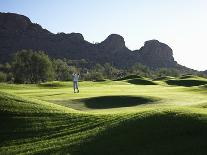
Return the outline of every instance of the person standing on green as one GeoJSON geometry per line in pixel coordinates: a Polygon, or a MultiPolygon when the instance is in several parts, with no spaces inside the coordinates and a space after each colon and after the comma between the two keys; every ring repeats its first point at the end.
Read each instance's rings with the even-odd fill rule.
{"type": "Polygon", "coordinates": [[[80,74],[76,73],[73,73],[72,75],[73,79],[73,83],[74,93],[80,93],[79,92],[78,85],[78,81],[80,74]],[[77,89],[77,92],[76,91],[77,89]]]}

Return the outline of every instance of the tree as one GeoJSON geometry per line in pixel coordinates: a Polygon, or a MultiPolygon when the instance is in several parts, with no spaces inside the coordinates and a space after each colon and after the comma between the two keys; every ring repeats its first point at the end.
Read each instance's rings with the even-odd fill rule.
{"type": "Polygon", "coordinates": [[[83,78],[84,76],[84,80],[95,81],[104,81],[104,78],[103,73],[99,72],[90,71],[92,72],[85,74],[84,74],[83,78]]]}
{"type": "Polygon", "coordinates": [[[120,71],[109,63],[105,63],[104,65],[105,71],[105,75],[106,73],[107,78],[112,79],[117,78],[118,75],[120,71]]]}
{"type": "Polygon", "coordinates": [[[148,77],[152,75],[150,74],[154,74],[152,72],[154,71],[152,71],[146,66],[139,63],[137,63],[133,65],[130,69],[131,74],[132,74],[148,77]]]}
{"type": "Polygon", "coordinates": [[[11,70],[11,66],[8,62],[4,64],[0,64],[0,71],[1,71],[5,73],[9,73],[11,70]]]}
{"type": "Polygon", "coordinates": [[[0,82],[6,82],[7,80],[7,74],[3,72],[0,72],[0,82]]]}
{"type": "Polygon", "coordinates": [[[66,62],[67,61],[64,61],[60,59],[55,59],[54,61],[53,59],[53,64],[55,72],[56,80],[66,81],[67,80],[71,79],[71,77],[72,73],[76,71],[76,68],[72,67],[69,67],[66,62]]]}
{"type": "Polygon", "coordinates": [[[101,65],[99,64],[97,64],[91,69],[95,72],[101,72],[103,74],[105,72],[105,68],[101,65]]]}
{"type": "Polygon", "coordinates": [[[157,71],[157,75],[160,77],[165,76],[171,76],[175,77],[179,76],[179,71],[173,68],[161,68],[157,71]]]}
{"type": "Polygon", "coordinates": [[[20,83],[36,83],[43,82],[48,80],[52,80],[54,75],[54,72],[51,60],[49,59],[48,55],[47,55],[42,51],[22,50],[16,53],[12,62],[12,69],[14,76],[15,82],[20,83]]]}
{"type": "Polygon", "coordinates": [[[14,83],[13,82],[13,78],[14,80],[13,75],[11,70],[11,66],[8,62],[4,64],[0,64],[0,70],[1,74],[0,77],[1,75],[0,80],[1,78],[0,82],[1,81],[7,82],[5,81],[10,82],[14,83]]]}

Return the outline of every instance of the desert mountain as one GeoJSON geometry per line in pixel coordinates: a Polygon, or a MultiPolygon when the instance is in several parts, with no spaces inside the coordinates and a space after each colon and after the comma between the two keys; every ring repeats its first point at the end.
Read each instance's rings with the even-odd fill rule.
{"type": "Polygon", "coordinates": [[[112,34],[108,36],[105,40],[100,43],[94,44],[87,41],[84,38],[81,33],[72,33],[68,34],[62,33],[54,34],[43,28],[38,24],[32,23],[28,17],[22,15],[11,13],[0,13],[0,63],[6,62],[10,60],[13,54],[22,49],[27,49],[42,50],[46,52],[50,57],[57,58],[66,58],[74,60],[84,59],[91,62],[98,63],[104,63],[108,62],[118,67],[126,67],[134,64],[135,63],[141,63],[148,66],[152,68],[169,67],[175,67],[179,66],[174,59],[172,49],[167,45],[156,40],[150,40],[145,42],[143,47],[138,50],[133,51],[127,48],[123,37],[117,34],[112,34]]]}

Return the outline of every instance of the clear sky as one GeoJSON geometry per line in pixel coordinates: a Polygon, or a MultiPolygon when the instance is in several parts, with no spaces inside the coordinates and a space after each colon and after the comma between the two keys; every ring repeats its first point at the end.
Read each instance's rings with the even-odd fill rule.
{"type": "Polygon", "coordinates": [[[69,33],[74,32],[82,33],[85,39],[90,42],[102,42],[110,33],[116,33],[122,35],[125,39],[126,45],[130,50],[138,49],[143,45],[145,41],[152,39],[156,39],[169,45],[173,49],[175,60],[179,63],[188,67],[199,70],[206,70],[207,68],[207,0],[0,0],[0,12],[10,12],[22,14],[28,16],[32,22],[40,24],[43,27],[54,33],[61,32],[69,33]]]}

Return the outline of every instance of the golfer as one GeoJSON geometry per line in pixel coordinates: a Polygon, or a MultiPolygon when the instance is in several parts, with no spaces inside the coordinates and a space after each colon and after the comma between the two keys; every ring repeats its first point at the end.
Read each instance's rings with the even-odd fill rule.
{"type": "Polygon", "coordinates": [[[72,75],[73,79],[73,83],[74,93],[78,93],[79,93],[78,84],[78,80],[80,75],[77,73],[73,73],[72,75]],[[77,89],[77,92],[76,91],[77,89]]]}

